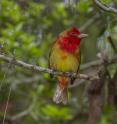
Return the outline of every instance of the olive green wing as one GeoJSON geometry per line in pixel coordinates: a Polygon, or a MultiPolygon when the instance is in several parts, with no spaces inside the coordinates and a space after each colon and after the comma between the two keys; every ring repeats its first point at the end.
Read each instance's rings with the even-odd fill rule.
{"type": "MultiPolygon", "coordinates": [[[[78,54],[78,67],[76,73],[78,75],[80,67],[81,61],[81,53],[79,49],[78,54]]],[[[72,77],[70,83],[71,84],[73,84],[76,78],[77,77],[72,77]]]]}

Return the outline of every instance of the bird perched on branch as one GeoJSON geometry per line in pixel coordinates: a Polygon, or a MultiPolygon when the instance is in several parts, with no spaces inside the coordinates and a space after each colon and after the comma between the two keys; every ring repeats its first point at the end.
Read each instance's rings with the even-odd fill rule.
{"type": "MultiPolygon", "coordinates": [[[[69,29],[64,31],[61,33],[59,35],[53,44],[52,48],[51,49],[49,61],[49,65],[51,69],[58,71],[67,72],[73,72],[78,73],[80,64],[80,51],[79,46],[82,39],[83,38],[87,37],[87,34],[83,34],[75,27],[73,27],[69,29]]],[[[61,103],[65,104],[69,101],[68,100],[67,88],[70,81],[72,84],[75,79],[70,77],[61,76],[57,76],[58,82],[54,97],[53,96],[53,101],[57,103],[61,103]]]]}

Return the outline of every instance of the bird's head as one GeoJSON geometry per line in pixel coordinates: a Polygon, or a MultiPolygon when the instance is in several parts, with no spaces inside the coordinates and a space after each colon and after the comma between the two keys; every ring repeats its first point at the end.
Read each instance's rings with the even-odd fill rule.
{"type": "Polygon", "coordinates": [[[68,52],[72,53],[75,52],[75,51],[80,44],[81,40],[89,35],[81,33],[80,32],[76,27],[73,27],[71,28],[67,30],[66,30],[60,34],[59,39],[59,44],[61,49],[62,47],[62,49],[67,51],[68,52]]]}

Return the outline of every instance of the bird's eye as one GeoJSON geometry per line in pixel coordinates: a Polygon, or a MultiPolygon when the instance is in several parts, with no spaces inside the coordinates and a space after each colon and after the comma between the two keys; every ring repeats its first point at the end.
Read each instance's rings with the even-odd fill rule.
{"type": "Polygon", "coordinates": [[[73,36],[77,36],[77,34],[73,32],[71,32],[70,35],[73,36]]]}

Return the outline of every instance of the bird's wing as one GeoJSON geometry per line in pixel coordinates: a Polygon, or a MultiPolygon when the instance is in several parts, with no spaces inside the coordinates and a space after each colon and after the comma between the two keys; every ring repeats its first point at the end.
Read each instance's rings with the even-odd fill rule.
{"type": "MultiPolygon", "coordinates": [[[[51,65],[51,63],[50,58],[53,51],[53,47],[56,42],[56,39],[54,42],[50,44],[51,49],[49,53],[49,57],[48,66],[49,68],[54,70],[51,65]]],[[[50,74],[50,77],[53,78],[53,76],[54,75],[50,74]]]]}
{"type": "MultiPolygon", "coordinates": [[[[79,72],[81,61],[81,53],[79,49],[78,50],[78,67],[76,73],[77,75],[79,72]]],[[[76,78],[77,77],[72,77],[70,83],[71,84],[73,84],[76,78]]]]}

